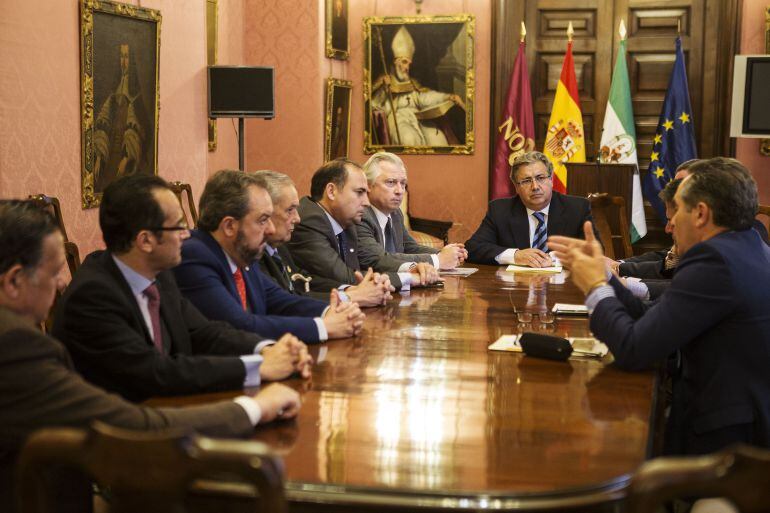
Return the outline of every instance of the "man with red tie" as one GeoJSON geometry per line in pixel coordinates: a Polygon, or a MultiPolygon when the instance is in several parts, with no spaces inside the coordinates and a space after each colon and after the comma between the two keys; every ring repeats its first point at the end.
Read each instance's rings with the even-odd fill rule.
{"type": "Polygon", "coordinates": [[[283,379],[296,372],[309,377],[311,361],[304,344],[292,335],[283,336],[278,342],[219,323],[210,321],[182,296],[169,270],[180,263],[182,242],[190,236],[179,202],[164,180],[156,176],[133,175],[115,181],[105,189],[99,213],[99,220],[107,250],[94,252],[86,258],[60,301],[55,316],[53,334],[68,347],[77,369],[87,380],[132,400],[141,400],[154,396],[198,393],[260,385],[261,381],[283,379]]]}
{"type": "Polygon", "coordinates": [[[201,196],[198,227],[184,243],[182,249],[182,263],[173,270],[181,292],[207,317],[227,322],[236,328],[257,333],[272,338],[277,338],[288,332],[309,343],[354,336],[362,329],[364,316],[355,302],[341,302],[337,290],[330,291],[328,302],[292,294],[280,287],[261,271],[258,262],[266,242],[266,236],[274,232],[272,220],[273,206],[264,178],[238,171],[222,170],[210,178],[201,196]]]}

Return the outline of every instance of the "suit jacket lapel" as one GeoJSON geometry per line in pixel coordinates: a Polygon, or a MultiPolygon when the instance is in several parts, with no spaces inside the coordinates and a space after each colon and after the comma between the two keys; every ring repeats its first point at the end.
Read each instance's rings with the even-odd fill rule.
{"type": "Polygon", "coordinates": [[[547,231],[548,235],[556,235],[564,233],[564,226],[565,220],[564,211],[565,209],[561,194],[554,192],[550,204],[547,226],[547,231]]]}
{"type": "Polygon", "coordinates": [[[265,252],[262,258],[266,269],[269,275],[275,279],[284,289],[289,289],[289,284],[283,271],[279,267],[277,262],[270,255],[265,252]]]}
{"type": "Polygon", "coordinates": [[[347,251],[344,259],[347,266],[352,269],[360,270],[360,266],[357,254],[357,237],[354,226],[345,230],[344,232],[347,238],[347,251]]]}
{"type": "Polygon", "coordinates": [[[391,220],[394,238],[395,249],[397,253],[404,253],[405,250],[404,245],[404,230],[403,215],[400,210],[395,210],[391,215],[391,220]]]}
{"type": "Polygon", "coordinates": [[[141,325],[146,340],[149,345],[154,345],[152,336],[137,302],[137,300],[122,273],[113,260],[112,255],[109,251],[104,251],[100,256],[106,270],[112,277],[125,297],[129,305],[134,318],[135,324],[141,325]]]}
{"type": "MultiPolygon", "coordinates": [[[[225,284],[230,294],[240,302],[240,297],[238,293],[234,278],[230,270],[230,266],[224,251],[216,240],[208,233],[198,230],[194,230],[192,236],[204,243],[212,252],[217,259],[220,266],[220,270],[225,276],[225,284]]],[[[245,271],[243,280],[247,282],[247,295],[249,290],[245,271]]]]}
{"type": "Polygon", "coordinates": [[[513,203],[512,215],[510,224],[512,233],[511,234],[514,243],[511,247],[520,248],[527,248],[531,247],[529,233],[529,222],[526,209],[521,199],[517,197],[513,203]]]}

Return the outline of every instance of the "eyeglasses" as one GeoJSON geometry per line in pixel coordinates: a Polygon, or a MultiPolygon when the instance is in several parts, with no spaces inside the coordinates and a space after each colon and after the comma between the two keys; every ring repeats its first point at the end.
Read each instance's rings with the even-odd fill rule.
{"type": "Polygon", "coordinates": [[[150,227],[146,230],[155,231],[168,231],[172,232],[179,231],[185,231],[189,230],[189,226],[185,223],[182,223],[176,226],[166,227],[150,227]]]}
{"type": "Polygon", "coordinates": [[[547,181],[551,179],[551,175],[538,175],[533,178],[527,178],[515,183],[521,187],[532,187],[536,181],[538,185],[544,185],[547,181]]]}

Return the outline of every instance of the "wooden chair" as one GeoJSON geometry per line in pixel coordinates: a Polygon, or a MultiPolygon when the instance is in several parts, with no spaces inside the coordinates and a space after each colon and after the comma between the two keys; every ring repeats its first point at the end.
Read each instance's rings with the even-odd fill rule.
{"type": "Polygon", "coordinates": [[[744,445],[737,445],[711,455],[698,457],[671,457],[654,459],[643,464],[632,479],[629,494],[629,512],[634,513],[650,513],[658,511],[661,505],[676,498],[723,497],[733,502],[741,513],[770,512],[770,451],[744,445]]]}
{"type": "Polygon", "coordinates": [[[55,220],[64,238],[64,246],[66,258],[70,274],[74,276],[75,272],[79,268],[81,261],[78,248],[76,244],[68,239],[59,201],[56,197],[52,197],[41,194],[31,195],[28,198],[41,207],[49,211],[55,220]]]}
{"type": "Polygon", "coordinates": [[[189,227],[194,228],[197,224],[198,218],[198,214],[196,209],[190,184],[174,181],[169,184],[171,189],[177,197],[183,210],[185,213],[185,218],[189,227]],[[183,198],[186,194],[187,211],[185,211],[185,202],[183,198]],[[188,219],[188,211],[190,216],[188,219]]]}
{"type": "Polygon", "coordinates": [[[600,236],[606,256],[614,260],[627,258],[633,255],[630,239],[630,230],[626,210],[625,200],[618,196],[611,196],[606,193],[594,193],[587,196],[590,202],[594,225],[600,236]]]}
{"type": "Polygon", "coordinates": [[[405,226],[417,243],[423,245],[439,249],[448,243],[448,231],[455,224],[450,221],[440,221],[414,217],[410,215],[408,206],[409,202],[408,192],[405,192],[403,200],[401,204],[401,209],[404,219],[405,226]]]}
{"type": "MultiPolygon", "coordinates": [[[[90,430],[66,428],[47,428],[32,434],[20,453],[17,468],[17,495],[20,513],[45,513],[60,510],[54,498],[58,491],[51,484],[50,474],[64,468],[83,474],[105,492],[111,513],[207,511],[232,511],[234,505],[249,503],[248,511],[283,513],[288,511],[283,490],[281,461],[267,453],[266,446],[257,442],[213,439],[172,430],[163,432],[139,432],[120,429],[96,422],[90,430]]],[[[244,507],[235,507],[239,511],[244,511],[244,507]]]]}

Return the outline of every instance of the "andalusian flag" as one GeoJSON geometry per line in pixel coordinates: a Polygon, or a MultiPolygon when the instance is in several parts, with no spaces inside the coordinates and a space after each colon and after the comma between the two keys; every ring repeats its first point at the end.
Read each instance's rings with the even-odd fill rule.
{"type": "Polygon", "coordinates": [[[566,192],[567,175],[566,162],[585,162],[585,138],[572,53],[572,39],[573,29],[570,21],[568,32],[568,44],[559,82],[558,82],[543,153],[551,160],[554,168],[554,189],[560,192],[566,192]]]}
{"type": "Polygon", "coordinates": [[[621,39],[617,58],[613,74],[607,107],[604,120],[603,131],[600,146],[600,161],[604,163],[627,164],[633,164],[636,168],[633,178],[631,228],[631,243],[635,242],[645,235],[647,231],[638,166],[635,131],[629,80],[626,62],[626,29],[621,19],[620,31],[621,39]]]}

